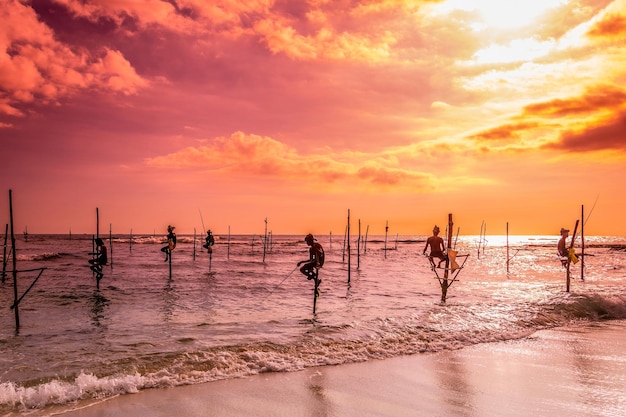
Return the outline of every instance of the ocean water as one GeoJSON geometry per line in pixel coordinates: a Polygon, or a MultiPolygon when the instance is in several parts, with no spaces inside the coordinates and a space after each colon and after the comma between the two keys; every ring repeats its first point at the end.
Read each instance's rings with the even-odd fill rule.
{"type": "MultiPolygon", "coordinates": [[[[441,288],[426,258],[421,255],[427,236],[371,237],[358,245],[353,236],[350,255],[343,246],[343,237],[317,236],[326,251],[326,262],[320,273],[320,295],[313,315],[314,285],[296,270],[296,263],[309,257],[303,236],[273,236],[265,250],[259,235],[218,236],[211,257],[201,249],[202,237],[179,235],[170,266],[161,251],[164,236],[132,236],[105,236],[110,259],[99,288],[87,262],[92,250],[91,236],[29,235],[27,241],[19,235],[16,245],[18,271],[47,268],[19,305],[20,329],[16,330],[14,312],[9,308],[15,299],[11,261],[0,288],[0,412],[4,415],[25,414],[86,400],[97,400],[150,388],[192,384],[268,372],[287,372],[315,366],[342,364],[414,354],[457,349],[473,344],[523,338],[539,330],[581,322],[626,318],[626,237],[586,237],[585,264],[572,265],[570,291],[566,293],[566,273],[556,255],[557,236],[510,236],[508,248],[503,236],[488,236],[486,245],[478,251],[478,236],[459,236],[455,249],[470,256],[449,291],[446,304],[440,304],[441,288]]],[[[18,272],[18,297],[29,288],[38,271],[18,272]]]]}

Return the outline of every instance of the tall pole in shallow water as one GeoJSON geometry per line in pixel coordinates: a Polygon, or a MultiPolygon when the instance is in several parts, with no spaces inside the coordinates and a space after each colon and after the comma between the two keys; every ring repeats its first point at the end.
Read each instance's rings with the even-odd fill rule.
{"type": "MultiPolygon", "coordinates": [[[[442,304],[446,302],[447,294],[447,290],[449,286],[448,275],[449,275],[450,261],[449,257],[446,257],[445,262],[445,266],[444,277],[440,282],[442,293],[441,300],[442,304]]],[[[448,216],[447,239],[447,249],[451,248],[452,244],[453,226],[452,214],[450,213],[448,216]]]]}
{"type": "Polygon", "coordinates": [[[15,242],[14,231],[13,215],[12,198],[12,190],[9,190],[9,197],[10,219],[11,238],[12,256],[12,264],[13,270],[12,270],[14,294],[14,304],[16,331],[19,330],[20,324],[19,318],[18,303],[17,275],[16,256],[15,242]]]}
{"type": "Polygon", "coordinates": [[[507,275],[509,272],[509,263],[510,259],[509,254],[509,224],[507,221],[506,226],[506,269],[507,275]]]}
{"type": "Polygon", "coordinates": [[[348,209],[348,213],[347,232],[347,245],[348,265],[348,283],[350,283],[351,277],[351,264],[350,243],[350,209],[348,209]]]}
{"type": "Polygon", "coordinates": [[[569,247],[567,263],[566,264],[566,292],[570,293],[570,283],[571,279],[570,266],[572,258],[571,251],[574,245],[577,231],[579,223],[579,221],[577,218],[572,236],[571,242],[569,247]]]}
{"type": "Polygon", "coordinates": [[[584,281],[584,276],[585,256],[585,250],[584,229],[585,220],[584,213],[584,205],[582,205],[581,208],[581,281],[584,281]]]}
{"type": "Polygon", "coordinates": [[[6,282],[5,281],[6,276],[7,256],[6,251],[7,253],[7,249],[8,229],[9,226],[7,222],[5,229],[5,232],[3,248],[3,257],[2,278],[2,283],[6,282]]]}

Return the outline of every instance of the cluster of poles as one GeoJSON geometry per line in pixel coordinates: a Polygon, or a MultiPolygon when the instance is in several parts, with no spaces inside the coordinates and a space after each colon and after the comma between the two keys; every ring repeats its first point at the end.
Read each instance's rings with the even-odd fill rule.
{"type": "MultiPolygon", "coordinates": [[[[10,222],[6,226],[3,249],[2,283],[5,282],[8,259],[12,259],[12,273],[14,292],[14,301],[11,307],[15,315],[16,331],[19,330],[19,304],[43,274],[45,267],[25,270],[17,270],[16,257],[15,234],[13,222],[13,201],[12,190],[9,190],[9,200],[10,222]],[[17,281],[17,273],[39,271],[38,275],[24,292],[19,296],[17,281]],[[6,242],[10,235],[10,245],[6,242]]],[[[448,289],[455,282],[469,255],[458,255],[455,249],[457,236],[453,243],[453,216],[449,213],[446,234],[448,253],[455,256],[445,256],[445,266],[441,267],[435,265],[431,258],[431,268],[441,288],[441,302],[446,303],[448,289]],[[462,265],[456,264],[456,258],[463,258],[462,265]]],[[[345,263],[347,254],[347,284],[351,283],[351,223],[350,212],[348,208],[347,222],[345,230],[342,259],[345,263]]],[[[369,230],[368,224],[364,240],[361,234],[361,219],[358,224],[357,255],[357,269],[360,268],[360,254],[367,252],[367,238],[369,230]],[[360,248],[363,241],[363,250],[360,248]]],[[[265,218],[265,231],[262,237],[263,244],[263,261],[265,264],[266,254],[272,250],[272,232],[268,230],[268,219],[265,218]]],[[[584,280],[584,258],[585,254],[584,225],[586,221],[584,215],[584,205],[581,209],[581,239],[582,245],[581,280],[584,280]]],[[[486,237],[486,223],[482,221],[477,248],[477,256],[480,260],[481,249],[483,254],[487,242],[486,237]]],[[[506,228],[506,270],[508,275],[510,261],[514,258],[517,252],[511,257],[509,251],[509,225],[507,221],[506,228]]],[[[571,270],[572,258],[562,262],[566,270],[566,291],[570,292],[571,270]]],[[[387,248],[389,225],[387,220],[385,226],[384,255],[386,260],[388,250],[397,249],[398,239],[397,234],[394,248],[387,248]]],[[[313,301],[313,312],[315,315],[318,293],[318,269],[315,269],[315,287],[313,301]]],[[[96,207],[96,233],[92,238],[93,243],[99,239],[100,230],[99,209],[96,207]]],[[[113,262],[112,225],[109,227],[109,240],[110,244],[109,261],[112,268],[113,262]]],[[[580,220],[577,219],[568,249],[573,249],[580,220]]],[[[169,264],[169,279],[172,279],[172,247],[166,248],[169,264]]],[[[211,272],[212,250],[207,241],[207,247],[209,255],[209,272],[211,272]]],[[[227,258],[230,259],[230,226],[228,226],[228,243],[227,258]]],[[[297,268],[296,266],[270,293],[280,286],[297,268]]],[[[194,240],[193,255],[194,261],[196,256],[196,233],[194,227],[194,240]]],[[[131,228],[130,235],[130,249],[132,252],[133,237],[131,228]]],[[[97,289],[102,275],[98,273],[96,281],[97,289]]],[[[201,211],[200,216],[204,232],[206,232],[201,211]]],[[[97,249],[94,243],[92,254],[97,255],[97,249]]],[[[330,237],[330,248],[332,248],[332,231],[330,237]]],[[[254,237],[251,245],[254,246],[254,237]]]]}

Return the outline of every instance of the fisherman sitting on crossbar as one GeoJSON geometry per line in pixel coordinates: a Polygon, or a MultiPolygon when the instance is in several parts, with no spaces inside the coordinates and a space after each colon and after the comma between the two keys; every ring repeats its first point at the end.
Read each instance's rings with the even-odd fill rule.
{"type": "Polygon", "coordinates": [[[440,229],[436,224],[433,229],[433,235],[427,239],[425,249],[424,247],[423,254],[425,255],[428,248],[430,245],[430,253],[428,257],[434,268],[434,263],[433,258],[438,258],[439,260],[437,267],[439,268],[443,262],[447,260],[447,256],[444,252],[445,248],[443,239],[439,235],[440,229]]]}

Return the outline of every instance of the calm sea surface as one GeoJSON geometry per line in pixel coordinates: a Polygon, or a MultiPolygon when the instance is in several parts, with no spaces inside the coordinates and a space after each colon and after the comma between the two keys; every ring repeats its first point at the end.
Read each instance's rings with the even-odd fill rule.
{"type": "MultiPolygon", "coordinates": [[[[365,243],[352,242],[350,256],[343,250],[343,237],[317,236],[327,252],[316,312],[313,316],[313,283],[296,271],[296,263],[309,257],[303,236],[274,236],[265,251],[260,236],[218,236],[212,257],[200,250],[203,236],[179,236],[171,267],[160,250],[165,236],[134,236],[132,246],[128,235],[104,239],[113,261],[105,268],[99,291],[87,261],[92,250],[91,236],[30,235],[27,241],[20,235],[16,243],[18,271],[47,268],[19,306],[20,329],[16,331],[14,311],[10,309],[14,299],[12,261],[8,263],[5,281],[0,286],[0,414],[10,414],[88,399],[99,399],[148,388],[192,384],[265,372],[288,372],[314,366],[349,363],[426,352],[456,349],[473,344],[525,337],[540,329],[562,326],[576,322],[626,318],[626,237],[586,237],[586,263],[573,265],[570,293],[566,292],[566,274],[556,255],[557,236],[509,236],[508,254],[504,237],[488,236],[486,246],[478,253],[477,236],[458,237],[458,253],[470,255],[456,282],[449,288],[447,304],[440,305],[441,290],[426,258],[421,256],[426,236],[373,237],[365,243]]],[[[18,297],[26,291],[39,272],[18,272],[18,297]]]]}

